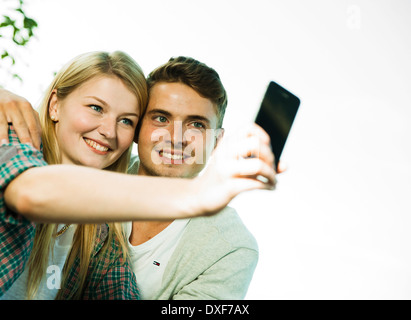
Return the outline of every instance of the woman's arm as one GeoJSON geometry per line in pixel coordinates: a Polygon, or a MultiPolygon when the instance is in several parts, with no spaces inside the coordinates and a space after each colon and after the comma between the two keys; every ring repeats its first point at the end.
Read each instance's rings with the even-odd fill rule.
{"type": "Polygon", "coordinates": [[[54,165],[30,168],[19,175],[7,185],[4,196],[7,206],[12,210],[35,222],[78,223],[94,223],[116,221],[145,220],[166,220],[214,214],[226,206],[235,196],[244,191],[258,189],[272,189],[275,184],[275,173],[273,167],[273,157],[269,147],[269,141],[262,129],[253,127],[239,143],[240,154],[231,144],[229,148],[222,142],[217,146],[213,159],[202,176],[192,179],[134,176],[74,165],[54,165]],[[256,154],[255,158],[245,159],[241,157],[251,153],[256,154]],[[268,181],[262,182],[256,178],[263,175],[268,181]]]}
{"type": "MultiPolygon", "coordinates": [[[[210,165],[202,176],[191,180],[129,176],[83,167],[58,165],[32,168],[25,171],[8,183],[4,194],[7,207],[33,221],[42,222],[71,223],[94,223],[115,221],[176,219],[216,213],[227,205],[232,198],[244,191],[256,189],[272,189],[275,183],[272,154],[269,148],[268,136],[260,129],[253,128],[249,130],[240,144],[248,146],[240,152],[245,157],[253,150],[257,149],[259,158],[239,160],[238,152],[233,152],[233,146],[218,146],[214,156],[214,163],[210,165]],[[263,183],[257,179],[258,175],[266,177],[269,182],[263,183]],[[257,142],[246,143],[247,138],[251,141],[257,136],[257,142]]],[[[38,116],[26,100],[0,88],[0,128],[8,127],[7,123],[12,121],[21,142],[25,134],[38,150],[40,142],[33,138],[39,135],[38,116]]],[[[5,140],[4,135],[0,130],[0,136],[5,140]]]]}
{"type": "Polygon", "coordinates": [[[5,201],[9,208],[30,220],[38,222],[85,223],[91,223],[115,221],[171,219],[185,217],[195,214],[188,208],[191,180],[140,177],[115,173],[91,168],[71,165],[51,165],[28,169],[9,184],[5,191],[5,201]]]}

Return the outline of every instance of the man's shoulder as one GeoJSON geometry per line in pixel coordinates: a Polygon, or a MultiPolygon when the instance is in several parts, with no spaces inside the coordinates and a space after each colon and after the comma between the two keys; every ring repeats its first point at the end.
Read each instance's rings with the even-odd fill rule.
{"type": "Polygon", "coordinates": [[[242,247],[258,251],[258,246],[255,238],[245,225],[235,209],[230,207],[226,207],[222,211],[215,215],[208,217],[193,218],[187,226],[186,235],[193,237],[200,234],[203,236],[209,235],[213,235],[210,239],[211,242],[215,244],[223,242],[231,247],[242,247]]]}
{"type": "Polygon", "coordinates": [[[158,299],[185,299],[219,297],[224,297],[228,299],[241,299],[245,294],[258,260],[258,247],[254,237],[247,229],[234,209],[227,207],[215,216],[192,218],[187,225],[183,235],[167,266],[163,278],[162,289],[158,299]]]}

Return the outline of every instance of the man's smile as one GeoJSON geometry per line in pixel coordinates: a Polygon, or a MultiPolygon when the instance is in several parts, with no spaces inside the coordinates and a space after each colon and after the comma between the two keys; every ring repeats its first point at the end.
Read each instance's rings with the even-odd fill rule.
{"type": "Polygon", "coordinates": [[[164,158],[166,162],[166,163],[170,163],[170,161],[177,164],[180,163],[185,160],[192,157],[190,154],[187,154],[181,151],[182,150],[174,150],[176,149],[171,150],[169,149],[167,150],[162,149],[158,151],[160,158],[164,158]]]}

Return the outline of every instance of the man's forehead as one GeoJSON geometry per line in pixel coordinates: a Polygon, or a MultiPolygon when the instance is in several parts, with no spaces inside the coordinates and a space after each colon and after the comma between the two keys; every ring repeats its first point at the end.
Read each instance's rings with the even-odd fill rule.
{"type": "Polygon", "coordinates": [[[216,106],[209,99],[202,97],[192,89],[185,85],[173,84],[175,83],[166,84],[160,83],[162,84],[156,84],[150,91],[150,99],[147,108],[146,115],[151,114],[155,112],[167,114],[171,116],[178,117],[189,118],[202,117],[208,119],[211,123],[217,120],[217,113],[216,106]]]}

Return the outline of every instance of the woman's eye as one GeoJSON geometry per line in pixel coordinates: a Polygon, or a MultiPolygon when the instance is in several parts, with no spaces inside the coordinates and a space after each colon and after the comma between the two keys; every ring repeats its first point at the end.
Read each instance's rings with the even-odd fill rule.
{"type": "Polygon", "coordinates": [[[89,107],[94,110],[98,112],[102,112],[103,108],[102,110],[102,107],[95,105],[90,105],[89,107]]]}
{"type": "Polygon", "coordinates": [[[125,118],[126,119],[121,119],[120,122],[124,123],[124,124],[132,126],[133,125],[133,121],[129,119],[125,118]]]}

